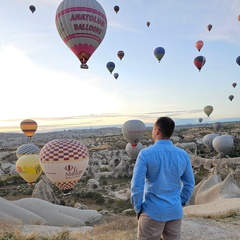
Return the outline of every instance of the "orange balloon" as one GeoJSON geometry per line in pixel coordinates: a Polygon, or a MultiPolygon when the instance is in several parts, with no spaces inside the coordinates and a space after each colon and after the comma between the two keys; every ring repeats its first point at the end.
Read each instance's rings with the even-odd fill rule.
{"type": "Polygon", "coordinates": [[[34,120],[28,119],[23,120],[20,124],[20,127],[21,129],[25,134],[27,136],[30,138],[32,137],[37,129],[38,125],[37,124],[34,120]]]}
{"type": "Polygon", "coordinates": [[[195,43],[195,47],[196,47],[198,51],[200,51],[204,44],[205,43],[201,40],[200,40],[195,43]]]}

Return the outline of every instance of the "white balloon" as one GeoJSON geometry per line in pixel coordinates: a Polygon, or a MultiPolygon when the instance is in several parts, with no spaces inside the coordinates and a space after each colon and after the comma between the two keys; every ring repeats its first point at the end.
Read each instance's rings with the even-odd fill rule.
{"type": "Polygon", "coordinates": [[[221,135],[223,136],[219,136],[215,138],[214,137],[212,144],[214,148],[217,152],[221,154],[221,157],[225,156],[228,152],[229,153],[232,148],[234,143],[233,138],[232,136],[228,135],[221,135]]]}
{"type": "Polygon", "coordinates": [[[143,149],[143,146],[141,142],[137,142],[139,143],[135,146],[137,147],[133,147],[130,143],[127,144],[125,149],[127,153],[129,156],[130,157],[134,160],[136,159],[141,149],[143,149]]]}
{"type": "Polygon", "coordinates": [[[203,143],[207,149],[211,151],[211,152],[214,151],[214,146],[213,148],[212,142],[215,137],[219,136],[218,134],[214,133],[210,134],[208,134],[203,137],[203,143]]]}

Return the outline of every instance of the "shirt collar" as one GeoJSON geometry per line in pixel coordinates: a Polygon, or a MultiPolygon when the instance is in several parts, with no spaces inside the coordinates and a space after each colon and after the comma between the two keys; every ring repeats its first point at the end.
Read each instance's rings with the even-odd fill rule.
{"type": "Polygon", "coordinates": [[[173,144],[171,140],[166,140],[160,139],[162,140],[158,140],[154,143],[157,144],[161,144],[168,145],[172,145],[173,144]]]}

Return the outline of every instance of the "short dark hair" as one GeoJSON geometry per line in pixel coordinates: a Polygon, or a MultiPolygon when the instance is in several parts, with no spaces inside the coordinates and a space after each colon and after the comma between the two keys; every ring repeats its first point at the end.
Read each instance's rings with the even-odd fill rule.
{"type": "Polygon", "coordinates": [[[160,130],[164,137],[170,138],[173,133],[175,127],[175,123],[171,118],[167,117],[159,117],[155,123],[155,126],[160,130]]]}

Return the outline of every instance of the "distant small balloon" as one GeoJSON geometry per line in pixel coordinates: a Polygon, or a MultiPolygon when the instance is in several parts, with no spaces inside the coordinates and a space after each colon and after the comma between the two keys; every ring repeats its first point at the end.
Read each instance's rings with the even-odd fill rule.
{"type": "Polygon", "coordinates": [[[197,120],[201,123],[203,120],[204,119],[200,118],[197,120]]]}
{"type": "Polygon", "coordinates": [[[233,85],[234,89],[237,85],[237,83],[232,83],[232,87],[233,85]]]}
{"type": "Polygon", "coordinates": [[[115,63],[113,62],[108,62],[106,66],[110,73],[112,73],[115,68],[115,63]]]}
{"type": "Polygon", "coordinates": [[[205,106],[203,110],[205,114],[209,117],[210,115],[213,111],[213,107],[210,105],[206,105],[208,106],[205,106]]]}
{"type": "Polygon", "coordinates": [[[145,24],[149,27],[150,26],[150,22],[149,21],[145,24]]]}
{"type": "Polygon", "coordinates": [[[238,21],[240,21],[240,14],[238,17],[238,21]]]}
{"type": "Polygon", "coordinates": [[[115,80],[116,79],[120,76],[119,75],[118,73],[114,73],[115,80]]]}
{"type": "Polygon", "coordinates": [[[123,58],[125,54],[124,51],[120,50],[121,51],[118,51],[117,55],[120,60],[122,60],[122,58],[123,58]]]}
{"type": "Polygon", "coordinates": [[[236,59],[236,63],[240,66],[240,57],[239,55],[236,59]]]}
{"type": "Polygon", "coordinates": [[[228,97],[231,102],[234,98],[234,95],[229,95],[229,97],[228,97]]]}
{"type": "Polygon", "coordinates": [[[117,14],[120,8],[119,7],[119,6],[114,6],[114,10],[117,14]]]}
{"type": "Polygon", "coordinates": [[[200,71],[204,65],[206,61],[206,58],[203,56],[197,56],[194,60],[194,64],[198,69],[200,71]]]}
{"type": "Polygon", "coordinates": [[[36,9],[37,8],[33,5],[30,5],[29,8],[32,13],[34,13],[36,9]]]}
{"type": "Polygon", "coordinates": [[[211,31],[212,27],[213,27],[212,24],[208,24],[207,27],[208,31],[211,31]]]}
{"type": "Polygon", "coordinates": [[[213,127],[215,131],[219,131],[221,127],[221,123],[219,122],[215,122],[214,124],[213,122],[213,127]]]}
{"type": "Polygon", "coordinates": [[[154,51],[154,56],[156,57],[159,62],[160,62],[163,57],[165,54],[165,49],[162,47],[157,47],[154,51]]]}
{"type": "Polygon", "coordinates": [[[198,51],[200,51],[204,44],[205,43],[201,40],[200,40],[195,43],[195,47],[196,47],[198,51]]]}

